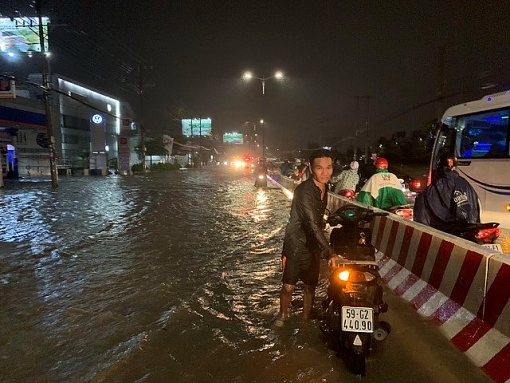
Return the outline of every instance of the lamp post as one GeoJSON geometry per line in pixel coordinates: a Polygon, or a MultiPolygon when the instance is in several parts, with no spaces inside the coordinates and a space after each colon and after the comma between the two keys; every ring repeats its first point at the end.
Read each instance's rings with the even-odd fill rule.
{"type": "MultiPolygon", "coordinates": [[[[243,78],[247,81],[248,81],[254,78],[260,80],[262,85],[262,95],[265,95],[265,89],[266,81],[273,78],[277,80],[281,80],[284,76],[282,71],[277,71],[271,76],[267,76],[259,77],[255,76],[250,72],[248,71],[243,74],[243,78]]],[[[265,155],[265,141],[264,143],[265,138],[264,121],[262,118],[260,121],[262,128],[262,158],[264,161],[265,155]]]]}
{"type": "Polygon", "coordinates": [[[260,121],[261,126],[262,140],[262,159],[265,163],[265,132],[264,121],[262,118],[260,121]]]}
{"type": "Polygon", "coordinates": [[[262,93],[264,96],[265,92],[265,85],[266,81],[272,78],[279,80],[283,79],[283,72],[279,71],[277,71],[271,76],[266,77],[266,76],[261,77],[257,77],[252,74],[252,73],[248,71],[244,73],[243,78],[248,81],[252,79],[253,78],[255,78],[261,81],[262,87],[262,93]]]}

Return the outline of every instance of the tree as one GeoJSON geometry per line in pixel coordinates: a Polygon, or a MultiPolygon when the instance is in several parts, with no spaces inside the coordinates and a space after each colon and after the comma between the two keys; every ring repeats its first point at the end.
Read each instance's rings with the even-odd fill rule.
{"type": "MultiPolygon", "coordinates": [[[[152,157],[155,156],[165,156],[165,157],[169,155],[168,151],[165,147],[162,137],[153,138],[145,137],[145,142],[144,142],[146,150],[145,151],[145,155],[150,157],[150,165],[152,165],[152,157]]],[[[135,150],[138,154],[140,160],[142,161],[145,159],[141,158],[143,152],[142,149],[142,141],[136,146],[135,150]]]]}

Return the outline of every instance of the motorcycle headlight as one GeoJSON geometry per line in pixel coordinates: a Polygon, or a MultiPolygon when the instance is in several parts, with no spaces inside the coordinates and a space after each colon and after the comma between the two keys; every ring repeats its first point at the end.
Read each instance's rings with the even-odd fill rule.
{"type": "Polygon", "coordinates": [[[349,270],[343,270],[338,274],[338,278],[343,281],[347,282],[349,280],[350,272],[349,270]]]}
{"type": "Polygon", "coordinates": [[[372,274],[368,272],[361,271],[348,269],[343,269],[345,270],[341,270],[338,274],[338,277],[341,281],[346,282],[356,283],[363,282],[369,282],[375,279],[376,277],[372,274]]]}

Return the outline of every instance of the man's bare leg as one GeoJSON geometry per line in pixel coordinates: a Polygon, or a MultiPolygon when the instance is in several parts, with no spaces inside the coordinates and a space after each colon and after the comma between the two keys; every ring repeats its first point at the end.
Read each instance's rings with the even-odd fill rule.
{"type": "Polygon", "coordinates": [[[292,299],[292,295],[295,289],[294,285],[287,284],[283,284],[282,288],[280,292],[280,311],[277,319],[281,321],[285,321],[288,317],[288,309],[290,305],[292,299]]]}
{"type": "Polygon", "coordinates": [[[313,306],[315,294],[315,286],[307,285],[304,286],[303,308],[303,316],[305,320],[309,320],[311,310],[313,306]]]}

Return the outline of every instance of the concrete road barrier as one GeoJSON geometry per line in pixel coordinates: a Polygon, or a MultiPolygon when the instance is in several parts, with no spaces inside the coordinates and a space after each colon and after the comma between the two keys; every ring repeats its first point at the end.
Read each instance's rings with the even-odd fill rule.
{"type": "MultiPolygon", "coordinates": [[[[479,366],[496,382],[510,382],[510,256],[497,253],[465,240],[391,214],[386,217],[378,217],[372,222],[373,242],[378,251],[381,275],[390,288],[409,302],[419,313],[433,321],[456,347],[467,355],[475,365],[479,366]]],[[[328,197],[328,209],[332,212],[342,205],[356,203],[339,196],[330,193],[328,197]]]]}
{"type": "Polygon", "coordinates": [[[283,187],[291,191],[293,191],[295,188],[299,183],[300,182],[289,177],[281,175],[279,180],[279,184],[283,187]]]}

